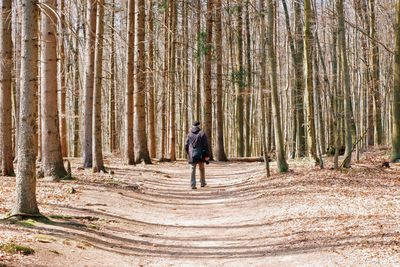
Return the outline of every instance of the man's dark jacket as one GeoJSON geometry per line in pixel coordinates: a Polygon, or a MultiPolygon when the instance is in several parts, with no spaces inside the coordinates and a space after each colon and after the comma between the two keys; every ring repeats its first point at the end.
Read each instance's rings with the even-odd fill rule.
{"type": "Polygon", "coordinates": [[[186,139],[185,150],[188,155],[188,162],[191,163],[203,162],[205,161],[205,157],[209,157],[210,153],[209,152],[209,145],[207,135],[203,132],[199,126],[193,126],[191,130],[186,139]],[[203,150],[203,159],[199,161],[193,159],[193,148],[200,148],[200,146],[203,150]]]}

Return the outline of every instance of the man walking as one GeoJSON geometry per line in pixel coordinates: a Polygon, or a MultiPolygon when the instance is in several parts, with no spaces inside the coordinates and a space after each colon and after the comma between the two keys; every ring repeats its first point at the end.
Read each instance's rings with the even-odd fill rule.
{"type": "Polygon", "coordinates": [[[198,163],[200,171],[200,179],[201,187],[203,187],[207,184],[205,180],[205,169],[204,165],[205,161],[208,164],[210,152],[209,154],[209,144],[207,136],[200,128],[200,122],[195,121],[191,130],[186,139],[185,150],[188,155],[188,161],[191,166],[191,189],[197,189],[196,184],[196,167],[198,163]]]}

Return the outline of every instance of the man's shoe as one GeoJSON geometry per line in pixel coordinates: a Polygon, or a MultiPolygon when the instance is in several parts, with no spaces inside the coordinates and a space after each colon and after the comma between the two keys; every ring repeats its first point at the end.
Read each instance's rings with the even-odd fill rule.
{"type": "Polygon", "coordinates": [[[190,187],[193,189],[197,189],[197,187],[195,186],[190,187]]]}
{"type": "Polygon", "coordinates": [[[206,183],[205,183],[200,186],[203,187],[204,187],[208,184],[206,183]]]}

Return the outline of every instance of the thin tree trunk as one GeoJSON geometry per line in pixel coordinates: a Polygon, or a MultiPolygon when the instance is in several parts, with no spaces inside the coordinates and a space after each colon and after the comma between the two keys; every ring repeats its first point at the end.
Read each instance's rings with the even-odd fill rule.
{"type": "Polygon", "coordinates": [[[102,76],[103,66],[103,46],[104,24],[104,0],[98,0],[97,20],[96,33],[95,58],[95,76],[94,78],[95,82],[93,90],[94,101],[93,106],[93,138],[92,136],[93,144],[93,172],[98,172],[102,171],[105,172],[102,150],[102,121],[101,108],[102,88],[103,80],[102,76]]]}
{"type": "Polygon", "coordinates": [[[125,99],[126,103],[125,130],[126,130],[125,135],[126,138],[125,143],[126,147],[125,148],[127,163],[131,165],[135,164],[134,145],[133,126],[134,118],[133,120],[134,108],[133,102],[134,82],[134,54],[135,32],[135,0],[130,0],[128,6],[129,13],[128,18],[129,22],[128,31],[128,37],[127,60],[127,72],[126,74],[127,78],[125,94],[127,95],[125,99]]]}
{"type": "Polygon", "coordinates": [[[392,106],[393,114],[392,112],[393,123],[392,146],[392,154],[391,158],[393,162],[398,162],[400,159],[400,0],[397,0],[396,13],[395,36],[395,49],[394,76],[393,95],[394,97],[392,106]]]}
{"type": "Polygon", "coordinates": [[[94,76],[95,45],[96,31],[97,2],[98,1],[93,0],[87,0],[87,18],[86,41],[86,62],[84,94],[85,107],[84,114],[84,143],[83,147],[84,151],[84,168],[91,168],[93,165],[92,142],[93,124],[92,126],[93,114],[93,98],[94,76]]]}
{"type": "MultiPolygon", "coordinates": [[[[60,0],[60,21],[59,26],[60,38],[59,47],[60,51],[59,72],[58,71],[59,76],[59,80],[61,88],[60,89],[60,128],[59,133],[60,131],[61,148],[63,158],[68,156],[67,128],[66,111],[66,81],[65,62],[65,58],[64,35],[64,29],[66,29],[66,25],[64,24],[65,20],[65,4],[64,0],[60,0]]],[[[49,15],[50,16],[52,15],[53,11],[51,11],[49,15]]],[[[51,22],[55,24],[55,20],[51,22]]]]}
{"type": "Polygon", "coordinates": [[[204,77],[204,115],[205,113],[204,120],[204,131],[208,138],[209,142],[210,159],[213,160],[212,145],[212,111],[212,92],[211,83],[212,61],[212,34],[213,28],[212,30],[213,16],[213,0],[207,0],[207,15],[206,30],[207,34],[206,43],[205,62],[204,77]]]}
{"type": "Polygon", "coordinates": [[[112,0],[111,7],[111,32],[110,34],[111,42],[110,67],[110,77],[109,100],[110,98],[109,105],[109,138],[110,152],[116,151],[116,108],[115,85],[116,80],[115,73],[115,43],[115,0],[112,0]]]}
{"type": "Polygon", "coordinates": [[[347,56],[346,43],[346,39],[344,21],[343,0],[337,0],[336,5],[338,17],[338,38],[340,47],[341,63],[341,68],[343,80],[344,90],[344,103],[345,125],[345,160],[342,165],[346,168],[351,168],[351,155],[353,150],[352,139],[352,108],[350,88],[350,76],[348,63],[347,56]]]}
{"type": "Polygon", "coordinates": [[[176,35],[177,13],[176,4],[174,0],[169,0],[169,5],[171,17],[169,23],[170,24],[169,31],[169,37],[170,35],[169,42],[170,42],[169,49],[169,87],[170,97],[169,101],[170,103],[169,128],[170,132],[169,137],[170,135],[169,159],[172,161],[176,161],[176,104],[175,100],[176,90],[176,81],[175,77],[176,63],[176,57],[175,59],[176,51],[176,35]]]}
{"type": "Polygon", "coordinates": [[[138,56],[136,68],[136,75],[134,93],[134,116],[135,146],[135,162],[139,164],[142,160],[147,164],[151,164],[151,161],[147,145],[146,122],[145,97],[146,89],[146,80],[145,43],[145,0],[137,0],[137,6],[138,10],[137,19],[137,28],[136,35],[137,33],[138,56]]]}
{"type": "Polygon", "coordinates": [[[376,39],[375,0],[369,0],[370,18],[370,27],[371,49],[371,73],[372,82],[373,107],[374,127],[374,145],[382,145],[383,141],[383,133],[381,112],[380,85],[380,75],[379,49],[376,39]]]}
{"type": "Polygon", "coordinates": [[[315,128],[314,105],[313,73],[312,75],[313,69],[313,37],[311,28],[314,22],[314,20],[311,8],[311,0],[305,0],[304,5],[305,28],[304,29],[304,42],[305,62],[306,66],[305,71],[306,83],[307,123],[308,149],[309,157],[313,158],[316,164],[320,163],[316,151],[316,133],[315,128]]]}
{"type": "Polygon", "coordinates": [[[221,0],[217,0],[216,3],[216,43],[217,77],[217,88],[216,86],[217,94],[216,104],[217,126],[217,152],[216,159],[219,161],[228,161],[227,157],[225,153],[224,142],[224,134],[223,123],[224,125],[223,117],[224,113],[222,105],[222,96],[223,82],[222,78],[223,72],[222,67],[223,57],[223,53],[222,48],[223,50],[222,35],[222,5],[221,0]]]}
{"type": "Polygon", "coordinates": [[[275,48],[274,43],[274,36],[276,36],[274,29],[274,25],[275,11],[274,4],[275,4],[273,0],[267,0],[268,19],[267,30],[268,31],[267,36],[268,59],[270,70],[271,81],[272,101],[272,106],[274,123],[275,135],[276,152],[277,162],[279,172],[288,172],[288,165],[285,157],[283,137],[282,131],[280,111],[280,105],[278,92],[277,73],[277,61],[275,48]]]}
{"type": "Polygon", "coordinates": [[[1,40],[0,45],[0,53],[2,61],[0,65],[0,140],[0,148],[1,170],[3,176],[14,176],[12,137],[12,102],[10,101],[12,97],[12,68],[9,66],[13,66],[13,53],[11,20],[12,4],[12,0],[3,0],[1,8],[0,36],[1,40]]]}
{"type": "Polygon", "coordinates": [[[149,31],[147,36],[148,38],[148,64],[149,68],[148,77],[148,101],[149,123],[149,149],[151,159],[156,157],[156,143],[155,120],[155,106],[154,97],[155,93],[154,82],[154,70],[155,72],[154,65],[154,36],[153,5],[153,0],[149,0],[149,7],[148,25],[149,31]]]}
{"type": "Polygon", "coordinates": [[[236,74],[235,72],[236,80],[236,119],[238,135],[237,144],[237,151],[239,158],[244,156],[245,143],[244,136],[244,107],[243,94],[245,84],[244,79],[243,56],[243,24],[242,17],[243,13],[242,8],[242,1],[238,1],[236,9],[237,11],[237,45],[238,45],[236,53],[236,74]]]}

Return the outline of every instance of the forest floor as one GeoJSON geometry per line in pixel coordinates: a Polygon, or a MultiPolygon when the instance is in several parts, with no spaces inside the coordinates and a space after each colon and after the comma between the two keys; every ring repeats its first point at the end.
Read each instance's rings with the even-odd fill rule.
{"type": "MultiPolygon", "coordinates": [[[[108,158],[105,162],[114,175],[105,174],[95,175],[89,170],[77,170],[81,159],[72,159],[74,180],[52,183],[39,180],[37,191],[40,211],[51,220],[38,222],[30,220],[16,223],[0,221],[0,266],[217,266],[400,266],[400,165],[392,165],[390,169],[381,167],[381,163],[387,156],[387,150],[382,149],[364,153],[360,162],[345,172],[332,171],[329,161],[325,170],[312,167],[308,161],[290,161],[291,172],[284,174],[274,173],[269,179],[264,176],[263,163],[212,163],[206,167],[207,187],[190,190],[188,165],[184,162],[131,166],[121,164],[122,160],[108,158]],[[11,243],[34,248],[34,253],[28,256],[4,252],[5,244],[11,243]]],[[[0,214],[4,214],[11,208],[15,183],[13,178],[0,177],[0,214]]]]}

